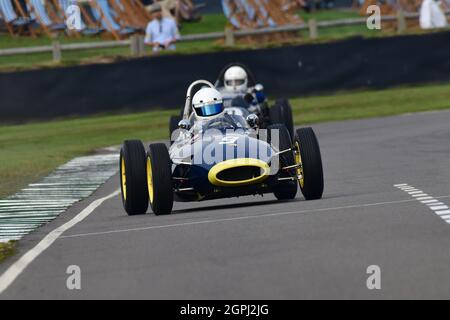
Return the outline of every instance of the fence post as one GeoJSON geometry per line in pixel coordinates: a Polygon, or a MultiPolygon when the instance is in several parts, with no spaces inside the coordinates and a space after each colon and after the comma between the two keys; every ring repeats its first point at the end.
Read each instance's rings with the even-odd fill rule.
{"type": "Polygon", "coordinates": [[[137,35],[132,35],[130,38],[130,50],[131,56],[139,56],[139,40],[137,35]]]}
{"type": "Polygon", "coordinates": [[[317,23],[315,19],[309,19],[308,21],[309,35],[311,39],[316,39],[318,36],[318,30],[317,23]]]}
{"type": "Polygon", "coordinates": [[[406,20],[403,9],[399,8],[397,12],[397,33],[401,33],[405,32],[407,28],[406,21],[406,20]]]}
{"type": "Polygon", "coordinates": [[[139,56],[144,56],[145,54],[146,48],[145,41],[144,43],[145,37],[142,35],[138,35],[138,40],[139,52],[139,56]]]}
{"type": "Polygon", "coordinates": [[[52,52],[53,62],[59,63],[60,62],[62,57],[61,48],[60,42],[57,40],[53,40],[52,43],[52,52]]]}
{"type": "Polygon", "coordinates": [[[235,39],[234,34],[232,28],[228,27],[226,27],[225,30],[225,45],[229,47],[231,47],[235,45],[235,39]]]}

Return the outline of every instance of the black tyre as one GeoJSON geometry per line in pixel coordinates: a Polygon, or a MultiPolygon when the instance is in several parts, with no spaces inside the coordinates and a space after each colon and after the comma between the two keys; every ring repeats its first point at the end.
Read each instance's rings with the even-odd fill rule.
{"type": "Polygon", "coordinates": [[[182,117],[180,116],[171,116],[169,122],[169,138],[172,144],[172,142],[176,139],[173,139],[172,135],[175,130],[178,129],[178,123],[181,121],[182,117]]]}
{"type": "Polygon", "coordinates": [[[288,130],[288,131],[292,139],[294,136],[294,129],[293,120],[292,107],[287,99],[278,99],[275,103],[269,110],[270,120],[272,124],[284,124],[288,130]]]}
{"type": "MultiPolygon", "coordinates": [[[[287,200],[295,198],[298,189],[296,180],[283,180],[285,181],[280,181],[273,187],[273,191],[275,196],[278,200],[287,200]]],[[[272,125],[267,128],[268,132],[268,140],[272,145],[276,142],[272,140],[272,130],[278,130],[279,134],[279,146],[275,146],[281,151],[288,149],[292,147],[291,137],[286,127],[282,124],[276,124],[272,125]]],[[[293,151],[289,151],[279,155],[279,168],[280,166],[279,178],[289,178],[290,176],[289,172],[280,170],[282,167],[291,166],[295,164],[295,159],[293,151]]]]}
{"type": "Polygon", "coordinates": [[[306,200],[320,199],[322,197],[324,188],[323,169],[319,144],[315,134],[311,127],[298,129],[296,132],[296,136],[294,142],[294,146],[296,150],[296,161],[302,163],[302,168],[299,168],[297,174],[302,175],[302,179],[299,179],[300,188],[306,200]]]}
{"type": "Polygon", "coordinates": [[[145,149],[141,141],[137,140],[128,140],[123,143],[120,154],[120,174],[121,196],[124,208],[128,215],[132,215],[145,214],[148,208],[147,176],[146,173],[146,158],[145,149]]]}
{"type": "Polygon", "coordinates": [[[151,208],[156,215],[170,214],[172,212],[173,204],[173,190],[171,166],[171,162],[166,145],[161,143],[150,144],[147,155],[146,168],[147,168],[148,194],[150,201],[151,208]]]}

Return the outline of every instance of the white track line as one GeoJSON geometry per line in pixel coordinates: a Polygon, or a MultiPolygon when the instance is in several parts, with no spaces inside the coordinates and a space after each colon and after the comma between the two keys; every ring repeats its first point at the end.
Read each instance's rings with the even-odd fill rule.
{"type": "Polygon", "coordinates": [[[393,186],[407,192],[411,196],[422,203],[428,206],[432,211],[450,225],[450,215],[447,215],[450,211],[448,206],[442,202],[440,202],[435,198],[432,197],[420,190],[407,184],[397,184],[393,186]],[[416,191],[410,191],[414,189],[416,191]]]}
{"type": "MultiPolygon", "coordinates": [[[[415,199],[409,199],[405,200],[401,200],[385,202],[372,203],[353,205],[338,207],[333,207],[314,209],[297,211],[281,212],[242,216],[218,219],[212,219],[195,221],[191,222],[160,225],[156,225],[133,228],[104,231],[62,236],[59,239],[76,238],[83,237],[104,235],[129,232],[144,231],[155,229],[161,229],[177,227],[215,223],[261,218],[262,218],[279,216],[317,212],[323,212],[337,210],[359,208],[383,205],[406,203],[415,201],[415,199]]],[[[450,198],[450,194],[445,196],[441,196],[440,198],[450,198]]]]}
{"type": "Polygon", "coordinates": [[[68,230],[87,217],[105,201],[119,194],[120,190],[117,190],[112,193],[102,198],[100,198],[94,201],[73,218],[69,221],[55,229],[48,234],[34,247],[27,252],[7,269],[0,277],[0,296],[12,283],[26,268],[32,262],[61,236],[61,234],[68,230]]]}
{"type": "Polygon", "coordinates": [[[424,193],[418,193],[420,194],[415,194],[411,196],[418,198],[416,197],[425,197],[429,195],[424,193]]]}
{"type": "Polygon", "coordinates": [[[419,198],[416,199],[421,201],[422,200],[426,200],[433,199],[431,196],[428,196],[419,198]]]}
{"type": "Polygon", "coordinates": [[[433,200],[427,200],[421,201],[421,203],[426,204],[431,203],[435,203],[439,201],[435,199],[431,199],[433,200]]]}

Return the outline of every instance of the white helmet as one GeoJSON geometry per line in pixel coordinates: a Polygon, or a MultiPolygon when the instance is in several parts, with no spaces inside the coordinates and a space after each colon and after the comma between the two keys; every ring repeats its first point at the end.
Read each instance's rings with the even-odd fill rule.
{"type": "Polygon", "coordinates": [[[246,72],[242,67],[238,66],[234,66],[232,67],[231,67],[225,72],[224,77],[224,84],[225,88],[229,91],[239,92],[243,92],[247,90],[248,82],[248,76],[246,72]]]}
{"type": "Polygon", "coordinates": [[[224,113],[224,109],[223,100],[220,92],[213,88],[201,88],[194,96],[192,102],[193,109],[195,114],[196,118],[202,120],[206,119],[210,119],[218,117],[224,113]]]}

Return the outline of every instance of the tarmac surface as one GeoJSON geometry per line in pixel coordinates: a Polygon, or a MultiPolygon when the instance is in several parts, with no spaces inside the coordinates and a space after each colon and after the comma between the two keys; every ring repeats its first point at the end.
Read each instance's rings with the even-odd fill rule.
{"type": "Polygon", "coordinates": [[[82,220],[59,236],[46,250],[32,259],[21,273],[18,260],[54,229],[71,220],[95,200],[110,195],[119,187],[117,174],[90,197],[76,204],[56,219],[22,239],[17,246],[19,252],[0,266],[0,284],[6,280],[4,272],[8,269],[16,277],[1,295],[0,299],[82,299],[87,298],[164,299],[335,299],[450,298],[450,218],[445,214],[450,204],[450,110],[373,119],[328,123],[313,126],[320,143],[324,165],[325,189],[323,200],[305,201],[300,193],[295,201],[279,202],[271,195],[227,199],[195,203],[175,203],[173,215],[157,217],[151,213],[143,216],[129,217],[124,211],[118,194],[106,200],[82,220]],[[77,265],[81,272],[81,290],[68,290],[66,283],[68,278],[67,267],[77,265]],[[379,266],[381,289],[367,289],[368,267],[379,266]]]}

